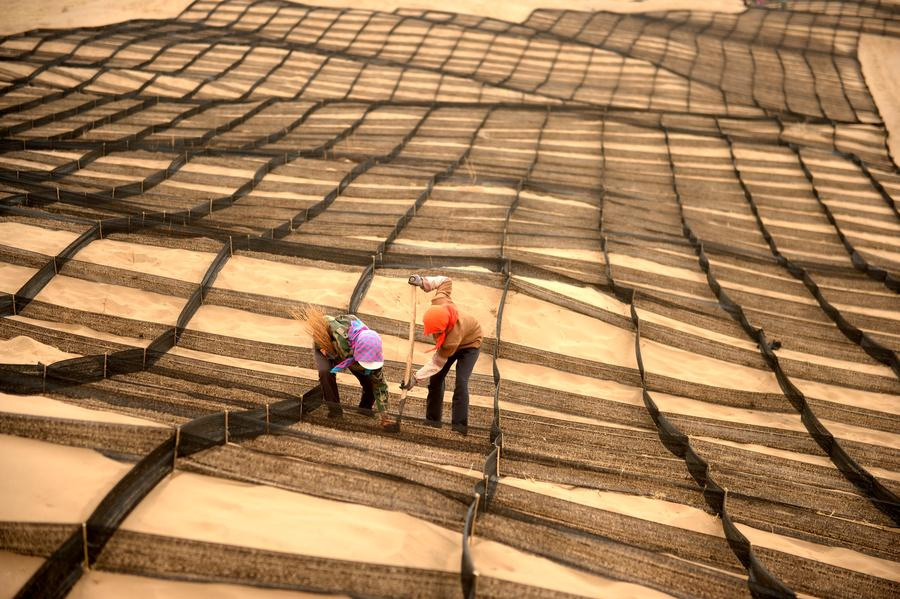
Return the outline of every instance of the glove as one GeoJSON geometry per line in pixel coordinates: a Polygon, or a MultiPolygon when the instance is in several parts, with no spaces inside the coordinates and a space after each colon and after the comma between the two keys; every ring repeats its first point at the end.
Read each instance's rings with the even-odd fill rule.
{"type": "Polygon", "coordinates": [[[330,373],[335,374],[342,372],[342,369],[338,368],[339,367],[335,367],[330,370],[330,373]]]}
{"type": "Polygon", "coordinates": [[[401,382],[400,386],[401,390],[410,390],[416,386],[417,380],[415,376],[412,376],[409,382],[401,382]]]}
{"type": "Polygon", "coordinates": [[[417,274],[414,274],[409,277],[408,282],[409,284],[414,286],[423,287],[423,277],[417,274]]]}

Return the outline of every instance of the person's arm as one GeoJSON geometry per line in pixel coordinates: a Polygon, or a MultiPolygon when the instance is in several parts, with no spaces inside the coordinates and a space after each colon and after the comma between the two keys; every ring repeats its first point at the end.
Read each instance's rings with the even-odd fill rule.
{"type": "Polygon", "coordinates": [[[435,291],[435,295],[432,299],[432,303],[442,303],[451,302],[452,288],[452,281],[449,277],[443,276],[433,276],[429,277],[425,277],[423,289],[426,291],[435,291]]]}
{"type": "Polygon", "coordinates": [[[446,364],[447,358],[441,355],[439,351],[435,351],[431,361],[426,364],[415,373],[412,382],[416,383],[423,382],[441,370],[446,364]]]}
{"type": "Polygon", "coordinates": [[[418,286],[426,292],[436,291],[434,298],[432,299],[432,303],[446,303],[451,301],[452,289],[452,281],[449,277],[443,276],[431,276],[411,275],[408,282],[413,285],[418,286]]]}

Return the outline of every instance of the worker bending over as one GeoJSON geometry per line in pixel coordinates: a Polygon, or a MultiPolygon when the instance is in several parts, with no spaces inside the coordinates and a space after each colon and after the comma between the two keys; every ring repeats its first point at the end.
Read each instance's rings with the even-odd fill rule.
{"type": "Polygon", "coordinates": [[[297,315],[305,324],[307,330],[313,338],[313,355],[325,401],[332,417],[340,416],[342,412],[335,374],[347,369],[356,377],[363,389],[358,408],[369,412],[374,406],[377,412],[380,426],[387,429],[396,421],[387,414],[389,396],[388,389],[383,377],[383,357],[382,340],[378,333],[370,329],[357,317],[349,313],[335,317],[326,315],[317,307],[307,306],[297,315]]]}

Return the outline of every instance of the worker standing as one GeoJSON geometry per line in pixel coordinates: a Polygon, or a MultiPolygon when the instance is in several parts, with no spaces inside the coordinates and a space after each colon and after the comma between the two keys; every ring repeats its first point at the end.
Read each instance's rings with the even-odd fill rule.
{"type": "Polygon", "coordinates": [[[441,424],[445,379],[451,367],[456,363],[456,380],[452,398],[451,423],[452,429],[466,435],[468,428],[469,380],[479,356],[483,336],[480,324],[473,316],[459,312],[452,300],[452,280],[445,276],[422,276],[415,274],[408,279],[409,284],[420,287],[426,292],[435,291],[435,295],[423,318],[424,331],[426,335],[432,335],[436,346],[430,350],[434,352],[432,359],[416,372],[410,381],[403,384],[403,388],[410,389],[420,382],[428,381],[426,412],[426,421],[437,426],[441,424]]]}

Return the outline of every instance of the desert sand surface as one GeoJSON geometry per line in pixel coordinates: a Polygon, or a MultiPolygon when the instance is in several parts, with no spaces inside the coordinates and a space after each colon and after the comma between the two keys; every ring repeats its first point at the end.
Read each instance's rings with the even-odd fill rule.
{"type": "Polygon", "coordinates": [[[89,449],[76,448],[6,435],[0,435],[2,469],[6,478],[4,500],[0,506],[0,516],[4,521],[76,523],[85,521],[103,497],[132,466],[115,461],[89,449]]]}
{"type": "Polygon", "coordinates": [[[184,304],[184,299],[153,292],[59,275],[36,296],[37,300],[67,308],[82,310],[89,307],[101,314],[164,324],[174,324],[184,304]]]}
{"type": "Polygon", "coordinates": [[[50,345],[44,344],[25,336],[19,336],[0,341],[0,363],[21,364],[51,364],[58,361],[79,357],[78,355],[61,351],[50,345]]]}
{"type": "Polygon", "coordinates": [[[816,381],[810,381],[797,377],[792,380],[805,395],[819,399],[849,406],[856,406],[891,414],[898,414],[899,407],[896,394],[879,393],[854,389],[848,389],[839,385],[827,384],[816,381]]]}
{"type": "MultiPolygon", "coordinates": [[[[671,329],[676,330],[743,349],[755,349],[755,344],[745,339],[719,333],[715,331],[694,325],[658,314],[654,312],[638,308],[637,312],[642,321],[657,323],[671,329]]],[[[831,358],[819,355],[787,349],[782,349],[778,352],[781,357],[854,371],[865,372],[869,374],[892,377],[891,369],[881,364],[864,364],[831,358]]]]}
{"type": "Polygon", "coordinates": [[[13,321],[17,321],[28,325],[37,326],[52,331],[67,333],[92,339],[99,339],[134,347],[145,347],[153,340],[148,338],[139,338],[113,334],[105,331],[101,331],[87,326],[73,323],[50,321],[32,318],[20,315],[16,315],[8,318],[13,321]]]}
{"type": "MultiPolygon", "coordinates": [[[[157,579],[98,571],[90,571],[78,582],[68,596],[80,599],[112,599],[127,596],[137,599],[152,599],[177,596],[194,597],[201,599],[221,598],[232,599],[242,598],[257,599],[305,599],[313,597],[342,597],[342,595],[326,595],[224,584],[188,582],[157,579]]],[[[0,553],[0,596],[11,598],[27,579],[44,562],[43,558],[20,555],[4,551],[0,553]]]]}
{"type": "Polygon", "coordinates": [[[0,237],[5,245],[43,254],[50,256],[56,255],[78,237],[77,233],[65,230],[53,229],[13,222],[2,222],[0,226],[0,237]]]}
{"type": "MultiPolygon", "coordinates": [[[[795,413],[775,413],[718,405],[664,393],[656,392],[653,397],[665,412],[728,421],[743,424],[770,427],[776,429],[802,431],[806,429],[795,413]]],[[[900,448],[900,436],[886,431],[878,431],[823,419],[825,426],[837,437],[896,448],[900,448]]]]}
{"type": "MultiPolygon", "coordinates": [[[[507,413],[537,416],[543,418],[562,421],[561,425],[565,427],[565,423],[577,423],[616,429],[638,431],[643,429],[610,421],[580,416],[557,411],[518,404],[500,400],[499,405],[500,409],[507,413]]],[[[471,404],[491,409],[493,405],[493,398],[473,395],[470,400],[471,404]]]]}
{"type": "Polygon", "coordinates": [[[611,313],[623,316],[629,316],[629,307],[610,296],[590,287],[579,286],[562,282],[529,277],[513,277],[525,282],[568,297],[575,300],[611,313]]]}
{"type": "Polygon", "coordinates": [[[92,242],[75,255],[75,259],[96,264],[172,278],[195,283],[199,283],[215,256],[209,253],[173,248],[157,247],[106,239],[100,239],[92,242]]]}
{"type": "Polygon", "coordinates": [[[3,550],[0,554],[0,595],[7,597],[13,597],[16,593],[28,579],[41,565],[45,560],[39,557],[27,556],[3,550]]]}
{"type": "Polygon", "coordinates": [[[222,306],[206,305],[200,307],[188,328],[192,330],[263,342],[306,347],[311,347],[311,337],[292,319],[264,315],[222,306]]]}
{"type": "Polygon", "coordinates": [[[18,414],[94,422],[99,422],[125,424],[141,426],[162,426],[150,420],[125,415],[106,410],[90,409],[38,395],[14,395],[3,393],[0,396],[0,412],[18,414]]]}
{"type": "Polygon", "coordinates": [[[190,3],[186,0],[169,0],[151,5],[135,0],[127,0],[112,6],[98,0],[85,2],[78,0],[72,0],[60,2],[45,1],[36,3],[19,0],[8,0],[3,3],[4,14],[9,15],[4,20],[3,34],[7,35],[25,30],[42,27],[57,28],[86,27],[109,24],[137,18],[173,18],[190,3]]]}
{"type": "Polygon", "coordinates": [[[634,405],[641,405],[640,389],[610,380],[590,377],[562,371],[536,364],[501,358],[496,361],[502,377],[515,381],[527,383],[551,389],[561,389],[591,397],[597,397],[634,405]]]}
{"type": "Polygon", "coordinates": [[[887,140],[896,166],[900,153],[900,133],[900,106],[896,101],[900,94],[900,85],[895,75],[900,65],[900,43],[896,38],[867,34],[860,36],[858,55],[866,82],[875,100],[889,133],[887,140]]]}
{"type": "Polygon", "coordinates": [[[356,283],[359,277],[357,273],[328,270],[307,266],[274,262],[238,255],[228,260],[216,278],[215,287],[245,293],[255,293],[260,290],[266,290],[267,294],[272,296],[341,309],[346,307],[356,283]]]}
{"type": "MultiPolygon", "coordinates": [[[[640,497],[585,488],[566,487],[542,481],[521,479],[513,477],[502,477],[500,483],[539,494],[549,496],[601,510],[650,521],[713,536],[724,536],[716,518],[701,510],[675,503],[648,497],[640,497]]],[[[742,532],[750,538],[755,545],[799,556],[894,581],[900,581],[900,577],[892,561],[875,558],[851,551],[843,550],[803,541],[753,528],[745,525],[739,525],[742,532]]],[[[442,466],[447,469],[478,476],[470,471],[450,466],[442,466]]]]}
{"type": "Polygon", "coordinates": [[[0,291],[11,294],[16,293],[37,271],[37,269],[11,264],[3,264],[0,268],[0,291]]]}
{"type": "MultiPolygon", "coordinates": [[[[336,592],[353,565],[424,569],[469,585],[463,547],[499,596],[557,593],[588,597],[739,596],[750,575],[734,554],[748,550],[797,596],[896,596],[900,587],[897,491],[900,487],[900,311],[895,280],[900,279],[898,29],[888,4],[658,0],[404,1],[165,0],[153,3],[58,0],[0,0],[0,37],[0,46],[0,417],[52,441],[54,431],[127,429],[131,435],[162,435],[171,423],[228,426],[225,445],[173,460],[174,473],[143,489],[121,529],[163,537],[335,560],[334,581],[312,572],[307,583],[287,585],[250,559],[233,579],[169,580],[165,566],[146,559],[139,576],[104,570],[124,550],[111,543],[89,571],[77,562],[54,564],[67,597],[305,597],[336,592]],[[382,335],[391,413],[399,410],[401,366],[409,354],[410,274],[454,273],[453,301],[479,321],[487,341],[473,370],[467,433],[423,425],[424,384],[414,388],[398,434],[353,411],[360,389],[354,375],[338,373],[345,414],[330,418],[313,402],[296,423],[277,427],[227,419],[244,408],[294,400],[319,385],[308,359],[313,340],[288,309],[305,303],[344,313],[356,288],[366,289],[355,312],[382,335]],[[709,506],[675,443],[689,443],[708,464],[708,476],[730,493],[725,508],[751,547],[726,544],[722,516],[709,506]],[[82,380],[76,358],[152,344],[159,360],[127,360],[129,370],[82,380]],[[871,479],[852,474],[817,444],[805,419],[784,393],[788,383],[800,389],[822,428],[871,479]],[[128,216],[133,229],[86,243],[70,265],[56,257],[94,223],[128,216]],[[232,248],[197,304],[188,302],[221,247],[232,248]],[[752,330],[778,341],[777,364],[762,361],[752,330]],[[751,332],[716,297],[720,289],[740,306],[751,332]],[[61,379],[39,366],[69,361],[61,379]],[[631,289],[644,336],[636,336],[629,293],[631,289]],[[470,505],[472,534],[465,538],[461,524],[470,505]]],[[[110,439],[80,439],[77,447],[11,434],[0,429],[0,520],[11,524],[0,544],[0,597],[44,584],[36,525],[83,523],[130,468],[110,439]]],[[[385,596],[447,594],[440,582],[396,570],[385,596]]],[[[413,367],[430,359],[431,342],[413,342],[413,367]]],[[[186,552],[185,578],[201,573],[203,556],[186,552]]],[[[417,326],[433,295],[416,290],[417,326]]],[[[444,422],[450,421],[453,372],[444,398],[444,422]]]]}
{"type": "MultiPolygon", "coordinates": [[[[817,466],[822,468],[831,469],[835,465],[825,456],[815,455],[773,448],[766,445],[750,443],[741,443],[722,439],[699,436],[695,436],[695,440],[737,449],[743,452],[749,452],[748,457],[753,458],[753,454],[758,454],[762,459],[762,456],[770,456],[789,461],[817,466]]],[[[900,478],[900,472],[870,466],[866,469],[870,474],[883,480],[896,481],[900,478]]],[[[795,467],[799,464],[790,464],[795,467]]]]}
{"type": "Polygon", "coordinates": [[[633,352],[634,338],[632,333],[590,317],[568,311],[553,304],[519,293],[511,292],[507,295],[501,336],[507,341],[588,360],[632,368],[637,368],[633,352]],[[545,323],[551,323],[555,325],[548,335],[536,336],[533,332],[545,323]]]}
{"type": "MultiPolygon", "coordinates": [[[[99,0],[39,0],[35,2],[20,0],[5,0],[2,4],[5,14],[9,15],[0,31],[4,35],[35,28],[63,28],[105,25],[133,19],[154,19],[173,18],[190,5],[190,0],[162,0],[149,4],[133,0],[118,1],[113,7],[99,0]]],[[[513,3],[493,3],[480,0],[464,0],[453,8],[458,13],[479,15],[505,20],[522,21],[534,10],[541,8],[579,10],[606,10],[620,13],[696,9],[707,5],[698,5],[696,0],[646,0],[638,4],[621,0],[580,0],[573,2],[530,0],[513,3]]],[[[388,12],[400,8],[427,9],[442,9],[429,0],[378,2],[367,0],[357,4],[356,8],[382,10],[388,12]]],[[[717,12],[741,12],[745,6],[736,0],[717,1],[715,8],[717,12]]],[[[339,0],[316,0],[297,4],[339,8],[345,8],[347,4],[339,0]]]]}
{"type": "Polygon", "coordinates": [[[641,341],[641,351],[648,371],[671,376],[677,372],[679,378],[703,384],[712,384],[718,387],[765,393],[779,393],[780,389],[773,373],[727,362],[679,349],[651,340],[641,341]]]}
{"type": "MultiPolygon", "coordinates": [[[[336,559],[351,559],[383,564],[452,571],[458,567],[459,549],[456,533],[405,514],[307,496],[274,488],[236,483],[188,473],[179,473],[160,484],[122,525],[126,530],[179,537],[336,559]],[[307,534],[284,536],[284,530],[305,530],[307,534]],[[197,509],[184,509],[186,499],[197,509]],[[226,526],[220,525],[226,518],[231,522],[226,526]]],[[[488,540],[473,545],[474,558],[481,573],[509,580],[535,584],[534,574],[539,573],[538,585],[560,591],[599,597],[601,590],[639,597],[661,597],[666,595],[636,586],[613,582],[568,569],[544,559],[533,557],[488,540]]]]}
{"type": "Polygon", "coordinates": [[[126,595],[135,599],[149,599],[179,596],[207,599],[219,598],[228,599],[309,599],[317,597],[339,598],[343,595],[328,595],[226,584],[190,582],[157,579],[96,571],[91,571],[76,584],[69,596],[78,599],[112,599],[126,595]]]}

